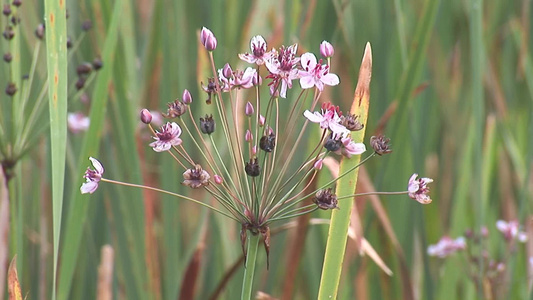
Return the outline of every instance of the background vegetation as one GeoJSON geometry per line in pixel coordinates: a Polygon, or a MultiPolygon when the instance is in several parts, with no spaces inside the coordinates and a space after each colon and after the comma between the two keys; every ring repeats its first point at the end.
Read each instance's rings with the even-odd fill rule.
{"type": "MultiPolygon", "coordinates": [[[[299,42],[299,53],[310,51],[318,54],[318,43],[328,39],[335,47],[332,69],[341,77],[341,85],[328,91],[331,99],[343,109],[350,108],[364,46],[368,40],[373,48],[373,70],[367,138],[380,131],[392,139],[393,153],[365,164],[368,181],[360,181],[360,189],[404,190],[413,171],[432,178],[432,205],[422,206],[406,197],[361,198],[356,200],[366,238],[393,273],[389,276],[367,256],[361,257],[354,241],[349,240],[339,291],[339,299],[476,299],[483,293],[499,299],[523,299],[530,296],[533,267],[528,258],[533,256],[533,223],[531,219],[533,136],[533,72],[530,35],[533,12],[530,1],[397,0],[393,1],[161,1],[97,0],[68,1],[67,33],[74,43],[68,54],[68,112],[81,111],[91,116],[91,128],[85,133],[68,133],[65,170],[49,158],[59,150],[54,134],[66,129],[66,122],[48,127],[54,114],[41,107],[38,116],[30,115],[33,107],[39,107],[40,92],[47,81],[46,49],[34,35],[34,29],[43,22],[44,8],[42,1],[25,0],[17,12],[21,20],[14,42],[1,41],[0,50],[20,55],[9,64],[2,62],[0,85],[20,80],[22,74],[32,74],[33,84],[13,97],[0,95],[3,133],[1,157],[4,165],[9,157],[8,144],[21,138],[18,130],[31,120],[33,134],[15,167],[6,169],[13,175],[9,181],[9,213],[0,213],[0,223],[9,230],[0,243],[8,258],[0,257],[4,275],[9,261],[16,253],[18,273],[24,295],[31,299],[49,299],[53,291],[53,227],[60,233],[57,299],[93,299],[103,292],[97,288],[104,244],[113,247],[112,296],[121,299],[206,299],[217,295],[222,299],[237,299],[241,292],[242,266],[238,224],[193,205],[169,197],[106,184],[90,197],[78,193],[89,155],[97,157],[105,164],[107,177],[180,191],[181,175],[168,157],[155,154],[147,145],[150,138],[146,129],[139,125],[138,112],[142,107],[161,111],[187,87],[199,103],[206,98],[199,83],[209,76],[205,54],[198,41],[199,28],[206,25],[219,39],[215,58],[219,68],[226,62],[243,66],[235,54],[249,51],[249,38],[259,33],[267,39],[270,47],[299,42]],[[426,256],[426,249],[443,235],[460,236],[468,229],[478,233],[483,225],[489,229],[489,237],[483,244],[468,248],[475,254],[485,250],[496,260],[505,261],[505,270],[495,282],[482,281],[465,254],[458,254],[444,260],[426,256]],[[515,252],[510,252],[495,227],[497,219],[519,220],[530,237],[529,243],[516,245],[515,252]],[[100,72],[91,74],[81,92],[76,91],[76,66],[100,57],[104,66],[100,72]],[[63,188],[62,213],[52,206],[52,177],[64,173],[65,180],[53,185],[56,190],[63,188]],[[18,109],[24,91],[30,92],[23,110],[18,109]],[[92,21],[92,30],[85,32],[80,28],[85,20],[92,21]],[[34,51],[38,55],[34,74],[30,72],[34,51]]],[[[266,271],[266,257],[260,251],[254,290],[284,299],[312,299],[317,297],[328,226],[301,219],[273,227],[270,270],[266,271]]],[[[312,214],[312,220],[329,219],[329,212],[312,214]]],[[[0,290],[7,294],[3,279],[0,290]]],[[[11,21],[1,16],[3,25],[11,21]]]]}

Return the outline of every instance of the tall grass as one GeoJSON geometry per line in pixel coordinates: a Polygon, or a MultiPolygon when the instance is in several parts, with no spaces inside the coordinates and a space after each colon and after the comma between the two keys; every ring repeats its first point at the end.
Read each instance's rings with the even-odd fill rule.
{"type": "MultiPolygon", "coordinates": [[[[433,203],[424,207],[407,197],[359,197],[355,199],[362,234],[393,274],[389,276],[368,255],[360,257],[360,241],[348,237],[337,292],[338,299],[393,299],[399,297],[425,299],[477,299],[483,294],[480,270],[469,269],[468,256],[461,252],[445,260],[426,256],[427,245],[436,243],[442,235],[460,236],[468,229],[478,232],[485,225],[490,233],[483,247],[497,260],[506,260],[505,270],[493,298],[525,299],[530,296],[533,252],[531,220],[533,138],[533,87],[531,21],[533,10],[529,1],[442,1],[434,0],[362,1],[171,1],[91,0],[68,2],[26,0],[20,8],[21,26],[17,28],[17,44],[0,41],[1,52],[13,51],[21,59],[1,68],[0,156],[8,190],[0,201],[8,206],[9,226],[0,219],[0,229],[10,229],[0,245],[10,260],[16,253],[18,274],[23,293],[30,299],[50,299],[57,285],[57,299],[95,299],[106,289],[116,299],[236,299],[241,295],[244,272],[238,225],[193,205],[168,197],[106,185],[89,197],[78,193],[89,155],[105,160],[106,172],[111,177],[182,192],[181,177],[170,160],[156,155],[148,148],[149,134],[138,126],[138,111],[143,107],[160,111],[187,87],[199,103],[207,98],[199,84],[210,76],[207,61],[196,36],[203,25],[212,29],[219,39],[214,61],[240,64],[234,53],[249,51],[249,37],[261,33],[271,46],[300,42],[299,54],[308,51],[318,54],[318,45],[324,38],[336,46],[331,69],[341,77],[340,86],[327,90],[329,98],[345,110],[350,108],[365,44],[371,42],[373,60],[370,107],[364,140],[380,132],[392,138],[392,154],[368,161],[358,180],[358,191],[403,190],[413,172],[436,179],[431,188],[433,203]],[[530,244],[518,244],[511,256],[494,224],[499,219],[520,221],[528,232],[530,244]],[[103,67],[79,94],[74,88],[77,65],[101,56],[103,67]],[[28,138],[30,146],[12,168],[6,163],[18,134],[32,117],[37,125],[28,138]],[[83,110],[92,120],[86,133],[67,132],[66,111],[83,110]],[[12,75],[23,86],[22,74],[35,74],[25,106],[22,89],[12,98],[2,93],[12,75]],[[99,276],[104,244],[114,249],[110,282],[99,276]],[[38,56],[34,28],[46,19],[46,55],[38,56]],[[49,112],[32,114],[32,105],[36,106],[48,80],[49,112]],[[55,18],[56,26],[51,24],[50,14],[65,15],[60,3],[68,4],[69,19],[55,18]],[[66,55],[66,35],[79,45],[66,55]],[[83,20],[92,20],[93,28],[86,33],[80,29],[83,20]],[[83,92],[90,98],[89,106],[79,101],[83,92]],[[40,57],[32,71],[32,56],[40,57]]],[[[258,250],[252,296],[258,291],[286,299],[313,299],[318,297],[331,212],[320,212],[273,226],[269,270],[261,246],[258,250]],[[294,277],[285,278],[289,268],[294,277]]],[[[3,281],[0,291],[8,295],[3,281]]],[[[0,19],[6,24],[11,21],[2,15],[0,19]]]]}

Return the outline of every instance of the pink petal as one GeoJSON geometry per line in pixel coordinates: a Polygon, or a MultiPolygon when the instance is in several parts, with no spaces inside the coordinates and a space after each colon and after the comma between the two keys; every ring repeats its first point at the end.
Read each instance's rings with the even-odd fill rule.
{"type": "Polygon", "coordinates": [[[103,174],[105,170],[102,164],[96,159],[92,157],[89,157],[89,159],[91,162],[93,166],[98,173],[103,174]]]}
{"type": "Polygon", "coordinates": [[[315,86],[315,81],[313,77],[314,76],[304,76],[300,78],[300,84],[302,89],[306,89],[311,88],[315,86]]]}
{"type": "Polygon", "coordinates": [[[317,61],[315,55],[311,53],[307,52],[307,53],[302,54],[301,59],[301,64],[304,69],[307,68],[307,70],[311,70],[314,69],[317,63],[317,61]]]}
{"type": "Polygon", "coordinates": [[[84,194],[88,193],[92,194],[98,187],[98,182],[90,181],[82,184],[82,185],[80,188],[81,193],[84,194]]]}
{"type": "Polygon", "coordinates": [[[324,118],[323,117],[320,113],[316,112],[313,113],[308,110],[307,109],[304,113],[304,115],[306,118],[312,122],[316,123],[320,123],[322,122],[324,118]]]}
{"type": "Polygon", "coordinates": [[[328,73],[320,78],[320,81],[325,84],[330,86],[334,86],[339,84],[340,82],[339,78],[336,74],[328,73]]]}

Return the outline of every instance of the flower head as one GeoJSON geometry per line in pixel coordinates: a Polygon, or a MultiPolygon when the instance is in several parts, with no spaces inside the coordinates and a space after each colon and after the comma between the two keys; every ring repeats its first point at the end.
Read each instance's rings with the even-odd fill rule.
{"type": "Polygon", "coordinates": [[[179,137],[182,131],[178,124],[174,123],[167,122],[167,124],[163,125],[158,132],[156,130],[156,137],[154,137],[155,141],[150,144],[154,151],[159,152],[167,151],[173,146],[181,145],[182,141],[179,137]]]}
{"type": "Polygon", "coordinates": [[[392,151],[390,148],[390,139],[382,135],[378,135],[380,136],[372,136],[370,140],[370,143],[376,154],[380,155],[391,153],[392,151]]]}
{"type": "Polygon", "coordinates": [[[201,31],[200,38],[202,44],[208,51],[212,51],[216,49],[217,45],[217,40],[212,31],[208,29],[204,26],[201,31]]]}
{"type": "Polygon", "coordinates": [[[100,181],[105,170],[102,164],[96,159],[90,156],[89,158],[95,170],[88,168],[87,169],[83,177],[87,180],[80,188],[81,193],[84,194],[88,193],[92,194],[98,187],[100,181]]]}
{"type": "Polygon", "coordinates": [[[428,204],[432,202],[431,198],[426,194],[430,191],[426,184],[433,182],[433,179],[427,178],[423,178],[417,179],[418,174],[414,173],[411,177],[408,184],[408,193],[409,197],[423,204],[428,204]]]}
{"type": "Polygon", "coordinates": [[[322,129],[329,128],[335,136],[340,136],[346,134],[348,130],[344,126],[340,124],[341,120],[340,115],[342,114],[340,111],[338,106],[335,106],[330,103],[323,103],[321,112],[315,112],[311,113],[308,109],[304,112],[304,116],[310,121],[315,123],[319,123],[322,129]]]}
{"type": "Polygon", "coordinates": [[[208,172],[204,170],[203,170],[201,166],[197,164],[195,167],[187,170],[183,173],[184,180],[182,184],[190,187],[194,189],[199,188],[203,186],[207,186],[209,183],[210,176],[208,172]]]}
{"type": "Polygon", "coordinates": [[[328,42],[324,40],[320,45],[320,52],[323,57],[326,58],[332,57],[334,54],[334,49],[332,45],[328,42]]]}
{"type": "Polygon", "coordinates": [[[67,124],[68,122],[68,127],[71,131],[71,132],[76,134],[80,132],[85,131],[89,128],[90,123],[90,119],[82,113],[80,112],[76,112],[78,113],[69,113],[68,115],[67,124]]]}
{"type": "Polygon", "coordinates": [[[303,89],[307,89],[316,86],[318,90],[322,91],[325,85],[333,86],[338,85],[340,81],[337,75],[329,72],[329,66],[325,64],[321,64],[323,60],[317,61],[315,55],[311,53],[304,53],[301,57],[301,63],[303,70],[299,71],[300,80],[300,84],[303,89]]]}
{"type": "Polygon", "coordinates": [[[497,220],[496,225],[497,229],[501,232],[506,240],[509,241],[516,239],[517,239],[521,242],[526,242],[527,240],[527,234],[524,232],[519,230],[520,225],[518,221],[514,220],[508,222],[501,220],[497,220]]]}
{"type": "Polygon", "coordinates": [[[322,189],[317,191],[314,198],[313,197],[313,202],[321,209],[325,210],[338,208],[337,204],[338,204],[337,196],[332,192],[332,188],[327,188],[329,189],[322,189]]]}
{"type": "Polygon", "coordinates": [[[447,236],[443,236],[437,244],[431,245],[428,247],[427,252],[429,256],[436,256],[440,258],[444,258],[460,250],[466,249],[466,243],[464,237],[460,237],[454,240],[447,236]]]}
{"type": "Polygon", "coordinates": [[[187,108],[187,105],[177,99],[173,102],[169,103],[167,103],[168,109],[167,108],[167,113],[162,115],[166,118],[174,118],[178,117],[182,115],[186,112],[187,108]]]}
{"type": "Polygon", "coordinates": [[[262,36],[259,35],[252,37],[250,44],[251,54],[247,53],[241,54],[238,55],[240,59],[252,64],[262,65],[274,55],[275,55],[275,50],[273,49],[267,52],[267,46],[266,42],[262,36]]]}
{"type": "Polygon", "coordinates": [[[347,158],[351,158],[352,155],[359,155],[365,152],[366,150],[366,146],[362,143],[356,143],[349,137],[342,137],[341,140],[342,144],[340,149],[338,151],[337,149],[337,154],[340,154],[347,157],[347,158]]]}
{"type": "Polygon", "coordinates": [[[282,46],[277,55],[273,55],[271,59],[266,60],[265,64],[270,73],[267,77],[273,80],[269,83],[271,96],[273,95],[278,87],[280,87],[280,95],[282,98],[286,98],[287,89],[292,88],[292,80],[299,79],[298,71],[295,67],[300,60],[300,58],[296,57],[297,47],[297,43],[288,47],[282,46]]]}

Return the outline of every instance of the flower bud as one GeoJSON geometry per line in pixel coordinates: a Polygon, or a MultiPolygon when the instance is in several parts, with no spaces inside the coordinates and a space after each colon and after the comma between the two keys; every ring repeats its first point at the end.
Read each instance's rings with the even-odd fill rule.
{"type": "Polygon", "coordinates": [[[152,116],[149,110],[147,109],[142,109],[140,113],[140,118],[142,122],[146,124],[150,124],[152,120],[152,116]]]}
{"type": "Polygon", "coordinates": [[[85,75],[87,75],[91,73],[92,69],[92,65],[89,63],[83,63],[79,65],[78,66],[76,70],[78,75],[78,76],[85,75]]]}
{"type": "Polygon", "coordinates": [[[259,115],[259,126],[262,127],[264,126],[265,122],[265,117],[263,115],[259,115]]]}
{"type": "Polygon", "coordinates": [[[252,158],[245,166],[245,171],[249,176],[253,177],[257,177],[260,173],[261,169],[258,163],[258,162],[257,158],[252,158]]]}
{"type": "Polygon", "coordinates": [[[35,34],[38,39],[42,40],[44,36],[45,29],[45,25],[41,23],[41,24],[38,25],[35,31],[35,34]]]}
{"type": "Polygon", "coordinates": [[[247,116],[251,116],[254,112],[254,110],[253,105],[249,102],[247,102],[245,106],[245,113],[247,116]]]}
{"type": "Polygon", "coordinates": [[[73,44],[70,36],[67,37],[67,41],[66,45],[67,49],[68,49],[72,48],[73,44]]]}
{"type": "Polygon", "coordinates": [[[190,93],[186,88],[183,92],[182,97],[182,101],[184,104],[188,104],[192,103],[193,99],[191,94],[190,93]]]}
{"type": "Polygon", "coordinates": [[[92,24],[91,20],[86,20],[82,23],[81,27],[83,31],[88,31],[92,28],[92,24]]]}
{"type": "Polygon", "coordinates": [[[257,146],[254,145],[251,150],[252,151],[252,155],[256,155],[257,153],[257,146]]]}
{"type": "Polygon", "coordinates": [[[95,71],[96,71],[100,70],[103,66],[103,63],[100,57],[96,57],[93,61],[92,64],[95,71]]]}
{"type": "Polygon", "coordinates": [[[200,118],[200,127],[201,131],[205,134],[210,134],[214,132],[215,130],[215,122],[211,114],[209,117],[206,113],[206,115],[205,118],[200,118]]]}
{"type": "Polygon", "coordinates": [[[253,136],[251,132],[249,131],[251,130],[247,130],[245,134],[245,139],[247,142],[251,142],[253,140],[253,136]]]}
{"type": "Polygon", "coordinates": [[[381,155],[389,153],[393,151],[390,148],[390,139],[383,136],[384,135],[382,135],[376,136],[372,136],[370,140],[370,143],[376,154],[381,155]]]}
{"type": "Polygon", "coordinates": [[[11,13],[12,12],[11,7],[10,5],[6,3],[5,5],[4,3],[3,9],[3,13],[5,16],[9,16],[11,13]]]}
{"type": "Polygon", "coordinates": [[[323,57],[326,58],[332,57],[334,54],[334,49],[332,45],[328,42],[327,41],[323,41],[320,45],[320,52],[323,57]]]}
{"type": "Polygon", "coordinates": [[[5,91],[7,95],[12,96],[17,92],[17,89],[15,83],[11,82],[7,84],[7,86],[5,91]]]}
{"type": "Polygon", "coordinates": [[[233,75],[233,71],[229,63],[226,63],[223,68],[222,74],[224,77],[228,79],[232,77],[233,75]]]}
{"type": "Polygon", "coordinates": [[[314,164],[314,169],[319,170],[321,170],[323,165],[323,159],[321,159],[317,160],[314,164]]]}
{"type": "Polygon", "coordinates": [[[77,90],[81,90],[84,86],[86,81],[86,79],[82,77],[79,77],[75,85],[77,89],[77,90]]]}
{"type": "Polygon", "coordinates": [[[214,179],[215,183],[220,185],[221,184],[223,183],[223,179],[222,177],[218,175],[214,175],[214,179]]]}
{"type": "Polygon", "coordinates": [[[211,51],[215,50],[217,46],[217,40],[213,33],[208,29],[206,27],[202,27],[201,33],[200,37],[202,45],[207,49],[205,50],[211,51]]]}
{"type": "Polygon", "coordinates": [[[12,4],[17,7],[20,7],[22,3],[22,0],[13,0],[12,4]]]}
{"type": "Polygon", "coordinates": [[[10,52],[8,52],[4,54],[3,57],[4,61],[8,63],[12,61],[12,56],[10,52]]]}
{"type": "Polygon", "coordinates": [[[10,40],[14,37],[15,33],[12,27],[11,26],[7,26],[4,32],[3,31],[3,35],[6,40],[10,40]]]}

